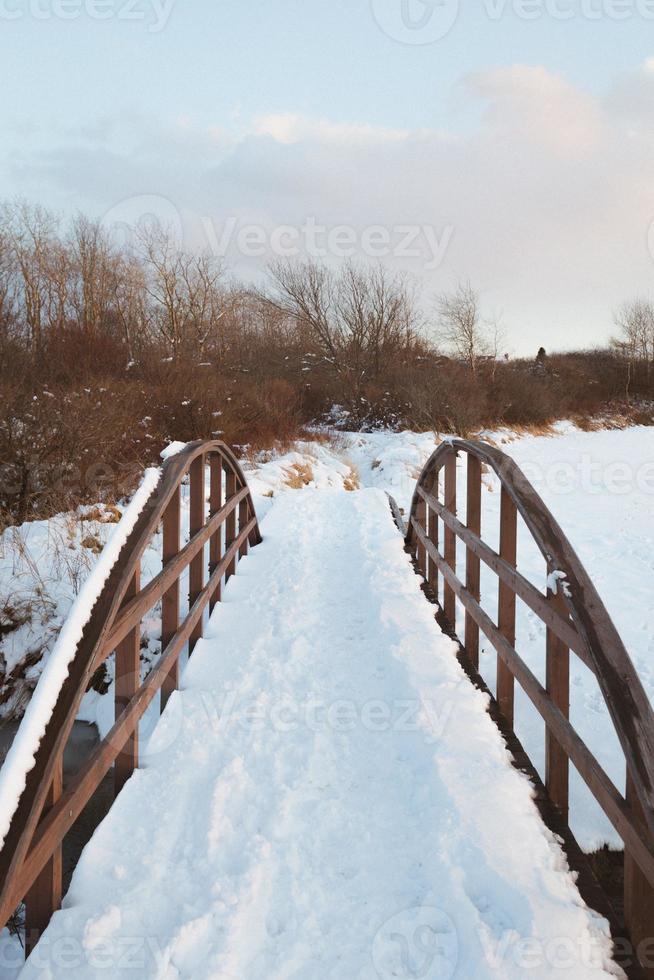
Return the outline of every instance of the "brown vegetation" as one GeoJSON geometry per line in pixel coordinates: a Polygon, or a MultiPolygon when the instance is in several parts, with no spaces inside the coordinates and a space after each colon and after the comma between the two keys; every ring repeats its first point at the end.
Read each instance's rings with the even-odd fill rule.
{"type": "Polygon", "coordinates": [[[227,280],[224,269],[210,256],[189,256],[156,229],[141,229],[138,247],[118,248],[104,228],[80,216],[65,230],[49,212],[20,202],[0,209],[0,522],[10,523],[97,501],[112,502],[131,489],[143,467],[154,462],[167,441],[219,436],[249,452],[293,441],[310,422],[337,418],[346,427],[402,426],[466,434],[490,425],[545,425],[562,416],[589,419],[602,413],[628,420],[652,421],[646,401],[654,396],[652,321],[645,303],[625,307],[617,318],[622,337],[611,349],[538,357],[536,361],[498,359],[498,331],[481,317],[478,296],[469,284],[437,299],[433,325],[420,314],[408,281],[379,267],[368,269],[347,263],[337,273],[317,264],[280,264],[271,269],[268,289],[256,290],[227,280]],[[446,351],[427,338],[436,335],[446,351]]]}

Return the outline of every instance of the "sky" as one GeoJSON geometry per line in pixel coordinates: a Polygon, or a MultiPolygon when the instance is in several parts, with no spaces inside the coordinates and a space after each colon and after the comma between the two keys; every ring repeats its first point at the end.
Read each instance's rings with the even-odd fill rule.
{"type": "Polygon", "coordinates": [[[479,291],[485,317],[503,324],[507,352],[519,354],[600,344],[611,337],[613,311],[623,300],[654,292],[654,0],[266,0],[0,0],[0,198],[20,196],[56,209],[65,218],[80,210],[102,220],[116,235],[127,239],[134,224],[153,216],[190,249],[208,249],[224,259],[232,276],[258,280],[272,259],[308,257],[335,264],[348,259],[385,263],[411,276],[428,316],[437,294],[468,278],[479,291]]]}

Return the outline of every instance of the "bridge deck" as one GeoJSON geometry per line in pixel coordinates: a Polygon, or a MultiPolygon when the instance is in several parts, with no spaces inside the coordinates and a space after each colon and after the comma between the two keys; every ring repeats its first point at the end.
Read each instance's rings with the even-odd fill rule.
{"type": "Polygon", "coordinates": [[[263,524],[264,541],[240,566],[185,672],[182,691],[173,696],[151,740],[142,769],[133,776],[82,856],[63,910],[56,914],[22,975],[61,978],[121,977],[345,980],[384,978],[593,977],[610,975],[609,944],[603,924],[584,907],[559,848],[540,820],[526,779],[511,767],[501,738],[485,711],[485,699],[465,678],[423,595],[381,492],[305,491],[281,495],[263,524]]]}

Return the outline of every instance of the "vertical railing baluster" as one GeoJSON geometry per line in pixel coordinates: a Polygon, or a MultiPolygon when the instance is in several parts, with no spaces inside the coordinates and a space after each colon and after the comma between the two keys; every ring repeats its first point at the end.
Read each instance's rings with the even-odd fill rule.
{"type": "MultiPolygon", "coordinates": [[[[51,857],[35,881],[25,899],[25,953],[28,957],[33,950],[55,911],[60,908],[62,896],[62,846],[60,842],[51,857]]],[[[44,807],[43,817],[48,811],[59,799],[63,788],[63,760],[61,755],[55,764],[53,776],[44,807]]]]}
{"type": "MultiPolygon", "coordinates": [[[[500,530],[499,553],[501,558],[515,569],[517,560],[517,508],[512,498],[504,486],[502,486],[500,509],[500,530]]],[[[511,645],[515,648],[516,632],[516,594],[500,577],[498,587],[498,629],[511,645]]],[[[497,661],[497,678],[496,697],[501,713],[511,728],[514,722],[514,676],[498,654],[497,661]]]]}
{"type": "MultiPolygon", "coordinates": [[[[236,513],[233,509],[225,521],[225,548],[227,551],[236,538],[236,513]]],[[[226,503],[237,493],[237,480],[236,475],[229,467],[226,472],[226,503]]],[[[235,573],[237,559],[235,555],[228,565],[225,576],[225,583],[235,573]]]]}
{"type": "MultiPolygon", "coordinates": [[[[249,519],[250,510],[248,497],[247,497],[239,503],[238,515],[238,526],[239,534],[246,526],[249,519]]],[[[239,559],[240,559],[247,555],[249,550],[249,540],[246,538],[241,545],[239,549],[239,559]]]]}
{"type": "MultiPolygon", "coordinates": [[[[140,622],[130,632],[119,644],[115,653],[115,716],[117,720],[140,686],[140,622]]],[[[117,795],[138,765],[138,726],[124,744],[115,760],[114,771],[114,793],[117,795]]],[[[135,597],[140,589],[140,563],[136,564],[135,570],[124,598],[125,603],[135,597]]]]}
{"type": "MultiPolygon", "coordinates": [[[[215,453],[210,456],[210,517],[214,516],[222,507],[223,495],[223,467],[222,458],[219,454],[215,453]]],[[[209,569],[211,574],[218,565],[222,557],[222,537],[223,529],[221,525],[211,536],[210,541],[209,569]]],[[[209,608],[211,612],[217,602],[221,601],[222,583],[219,581],[211,596],[209,608]]]]}
{"type": "MultiPolygon", "coordinates": [[[[163,515],[163,536],[162,563],[164,568],[177,555],[180,549],[181,487],[177,487],[163,515]]],[[[163,652],[175,635],[179,626],[180,602],[180,583],[179,577],[162,596],[162,631],[161,648],[163,652]]],[[[179,686],[179,662],[177,659],[162,685],[160,703],[162,712],[170,696],[179,686]]]]}
{"type": "MultiPolygon", "coordinates": [[[[624,914],[625,922],[634,950],[640,949],[648,959],[650,969],[644,971],[644,975],[649,977],[654,975],[651,958],[652,940],[654,933],[654,889],[641,870],[637,860],[625,846],[624,855],[624,914]]],[[[650,842],[650,847],[654,847],[654,843],[647,829],[642,808],[631,775],[627,768],[626,785],[626,801],[640,827],[642,833],[650,842]]]]}
{"type": "MultiPolygon", "coordinates": [[[[423,498],[419,496],[415,510],[416,520],[425,533],[427,532],[427,508],[426,503],[423,498]]],[[[427,573],[427,562],[426,549],[418,536],[416,550],[416,561],[420,572],[425,578],[427,573]]]]}
{"type": "MultiPolygon", "coordinates": [[[[439,536],[438,516],[436,512],[429,507],[427,512],[428,524],[428,535],[429,539],[438,552],[439,536]]],[[[429,558],[428,569],[428,579],[430,587],[436,600],[438,600],[438,567],[435,561],[429,558]]],[[[433,483],[432,495],[438,500],[438,474],[433,483]]]]}
{"type": "MultiPolygon", "coordinates": [[[[190,539],[201,530],[205,522],[205,457],[202,453],[192,462],[190,470],[190,500],[189,527],[190,539]]],[[[204,587],[204,575],[205,561],[204,546],[191,561],[189,568],[189,609],[193,605],[204,587]]],[[[189,656],[193,651],[194,647],[203,634],[203,616],[200,616],[191,634],[189,641],[189,656]]]]}
{"type": "MultiPolygon", "coordinates": [[[[481,464],[478,458],[468,453],[467,467],[466,518],[467,528],[479,537],[481,533],[481,505],[482,477],[481,464]]],[[[479,667],[479,626],[467,610],[465,616],[465,637],[464,646],[470,660],[475,667],[479,667]]],[[[466,548],[466,588],[479,603],[480,597],[480,559],[470,548],[466,548]]]]}
{"type": "MultiPolygon", "coordinates": [[[[444,466],[445,473],[444,484],[444,506],[451,514],[456,515],[457,505],[456,464],[457,460],[456,453],[453,449],[447,456],[444,466]]],[[[456,573],[456,533],[445,524],[444,537],[444,559],[451,569],[456,573]]],[[[445,616],[453,630],[456,628],[456,599],[454,591],[446,581],[444,587],[444,603],[443,608],[445,616]]]]}
{"type": "MultiPolygon", "coordinates": [[[[553,701],[566,718],[569,718],[569,650],[561,640],[547,627],[546,634],[546,688],[553,701]]],[[[569,801],[569,761],[566,753],[548,730],[546,734],[546,788],[551,801],[555,804],[567,821],[569,801]]],[[[563,593],[563,583],[558,581],[554,590],[547,588],[548,599],[554,610],[565,619],[570,618],[563,593]]],[[[548,566],[548,573],[553,572],[552,568],[548,566]]]]}

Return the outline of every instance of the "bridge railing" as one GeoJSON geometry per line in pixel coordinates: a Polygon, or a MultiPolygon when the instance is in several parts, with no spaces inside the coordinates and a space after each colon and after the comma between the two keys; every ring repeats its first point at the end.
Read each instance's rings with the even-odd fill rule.
{"type": "Polygon", "coordinates": [[[15,810],[0,853],[0,924],[6,923],[23,899],[25,903],[26,953],[30,952],[62,898],[62,841],[113,765],[114,790],[117,794],[138,764],[138,723],[157,693],[161,692],[161,711],[178,684],[180,655],[188,644],[189,655],[202,635],[205,609],[211,610],[220,599],[223,585],[235,572],[238,559],[261,540],[254,505],[243,473],[231,450],[222,441],[193,442],[164,463],[159,483],[151,494],[119,554],[93,608],[75,652],[15,810]],[[63,782],[63,754],[81,702],[96,671],[113,652],[115,656],[115,724],[64,789],[63,782]],[[160,602],[162,623],[161,652],[149,674],[141,681],[140,651],[142,618],[160,602]],[[141,587],[141,559],[161,527],[162,570],[141,587]],[[189,476],[189,541],[181,545],[181,487],[189,476]],[[180,619],[180,580],[188,568],[188,613],[180,619]]]}
{"type": "Polygon", "coordinates": [[[654,944],[654,713],[633,664],[593,584],[554,517],[514,461],[493,446],[453,438],[442,444],[425,465],[416,485],[405,539],[436,598],[442,593],[442,612],[455,633],[458,600],[465,614],[460,642],[473,666],[478,670],[480,630],[497,652],[496,698],[500,711],[511,729],[514,721],[514,688],[516,680],[543,718],[546,730],[545,786],[550,799],[567,822],[569,801],[569,763],[573,764],[625,844],[625,920],[635,947],[647,939],[654,944]],[[619,791],[569,721],[571,651],[594,673],[616,731],[625,760],[626,792],[619,791]],[[516,650],[516,602],[517,597],[545,624],[546,683],[544,687],[516,650]],[[497,552],[482,537],[482,470],[484,466],[497,473],[501,487],[499,545],[497,552]],[[518,514],[537,545],[545,561],[547,588],[540,592],[517,568],[518,514]],[[481,607],[480,567],[482,561],[499,578],[496,620],[481,607]],[[465,457],[465,524],[457,518],[457,459],[465,457]],[[457,539],[465,544],[465,568],[460,572],[457,566],[457,539]]]}

